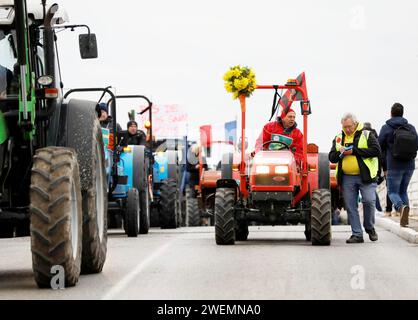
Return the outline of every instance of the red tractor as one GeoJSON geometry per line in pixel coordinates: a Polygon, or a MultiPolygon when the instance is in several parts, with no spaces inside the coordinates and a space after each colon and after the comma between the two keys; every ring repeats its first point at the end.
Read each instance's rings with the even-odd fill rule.
{"type": "MultiPolygon", "coordinates": [[[[284,85],[258,85],[256,89],[287,90],[293,94],[300,103],[303,120],[303,156],[301,161],[297,161],[286,143],[274,140],[264,142],[262,151],[256,153],[254,157],[249,159],[245,156],[245,152],[241,152],[239,164],[234,163],[232,154],[223,155],[221,179],[216,181],[215,209],[215,226],[216,244],[221,245],[231,245],[238,241],[246,241],[249,233],[248,224],[253,221],[267,225],[305,224],[305,236],[307,241],[311,241],[313,245],[331,245],[331,217],[330,166],[327,153],[318,153],[318,147],[314,144],[308,144],[308,117],[311,113],[311,108],[303,76],[290,80],[284,85]],[[279,151],[269,150],[268,146],[273,143],[283,144],[283,148],[279,151]],[[239,171],[239,180],[232,175],[239,171]]],[[[242,94],[240,98],[242,119],[241,137],[245,137],[246,98],[242,94]]],[[[241,150],[245,150],[245,139],[241,140],[241,150]]]]}

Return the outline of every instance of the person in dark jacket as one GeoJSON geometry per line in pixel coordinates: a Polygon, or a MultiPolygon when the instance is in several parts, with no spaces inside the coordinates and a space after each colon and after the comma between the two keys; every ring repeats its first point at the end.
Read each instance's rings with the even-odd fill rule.
{"type": "Polygon", "coordinates": [[[120,142],[121,147],[122,146],[133,145],[146,145],[146,136],[144,132],[142,130],[138,130],[138,125],[136,121],[132,120],[127,123],[127,130],[126,134],[122,135],[120,142]]]}
{"type": "Polygon", "coordinates": [[[416,130],[414,126],[408,123],[407,119],[403,118],[404,108],[400,103],[395,103],[391,109],[391,117],[381,129],[379,136],[379,142],[382,150],[386,155],[387,171],[386,175],[387,179],[389,196],[396,210],[400,215],[400,225],[405,228],[409,222],[409,212],[410,210],[407,189],[415,168],[415,159],[403,160],[397,159],[394,155],[393,151],[394,145],[394,139],[395,131],[401,127],[409,128],[410,132],[415,135],[416,144],[408,146],[413,151],[418,149],[418,138],[416,130]]]}
{"type": "Polygon", "coordinates": [[[371,132],[363,129],[363,124],[359,123],[353,114],[346,113],[341,120],[342,130],[334,139],[329,154],[329,160],[333,163],[337,163],[336,176],[339,185],[342,190],[345,205],[352,230],[352,236],[345,242],[350,243],[360,243],[364,242],[363,233],[358,210],[358,197],[360,191],[362,198],[364,217],[363,225],[371,241],[378,241],[378,236],[374,228],[375,218],[376,184],[378,168],[378,158],[381,152],[378,141],[371,132]]]}

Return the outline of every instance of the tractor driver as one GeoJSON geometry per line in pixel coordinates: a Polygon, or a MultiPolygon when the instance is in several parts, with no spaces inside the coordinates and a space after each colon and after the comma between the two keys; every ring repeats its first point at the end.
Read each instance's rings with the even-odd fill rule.
{"type": "Polygon", "coordinates": [[[138,130],[138,125],[136,121],[132,120],[127,123],[127,130],[126,134],[121,137],[120,145],[122,146],[133,145],[146,145],[146,137],[145,133],[141,130],[138,130]]]}
{"type": "Polygon", "coordinates": [[[256,142],[255,151],[253,151],[252,156],[261,150],[269,150],[269,145],[271,144],[265,142],[273,140],[272,135],[276,134],[285,136],[290,137],[292,141],[289,148],[294,154],[296,160],[301,161],[303,157],[303,135],[301,131],[297,128],[297,124],[295,120],[296,114],[293,109],[289,108],[287,114],[283,111],[276,121],[270,122],[265,125],[262,132],[258,138],[256,142]],[[263,146],[264,142],[266,144],[263,146]]]}

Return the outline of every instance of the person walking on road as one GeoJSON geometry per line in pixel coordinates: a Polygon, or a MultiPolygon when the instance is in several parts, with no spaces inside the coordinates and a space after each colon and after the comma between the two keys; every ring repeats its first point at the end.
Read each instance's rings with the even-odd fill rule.
{"type": "Polygon", "coordinates": [[[379,136],[379,141],[381,148],[386,155],[387,167],[387,180],[389,196],[396,210],[400,215],[400,226],[407,227],[409,223],[409,201],[407,193],[408,186],[415,169],[415,160],[418,148],[418,138],[416,130],[414,126],[408,123],[407,119],[403,118],[404,108],[401,103],[395,103],[391,109],[391,117],[381,129],[379,136]]]}
{"type": "Polygon", "coordinates": [[[352,236],[345,242],[350,243],[364,243],[363,231],[358,210],[358,198],[359,192],[361,193],[364,215],[363,225],[371,241],[378,241],[378,236],[374,228],[375,220],[376,185],[378,170],[378,159],[381,154],[379,143],[375,136],[369,130],[363,130],[363,124],[359,123],[355,115],[348,113],[341,118],[342,130],[334,139],[329,155],[330,162],[337,163],[336,172],[336,177],[342,192],[352,231],[352,236]]]}

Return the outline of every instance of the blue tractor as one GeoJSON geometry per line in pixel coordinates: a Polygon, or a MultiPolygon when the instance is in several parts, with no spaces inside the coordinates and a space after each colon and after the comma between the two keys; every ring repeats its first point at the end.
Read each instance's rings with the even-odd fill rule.
{"type": "Polygon", "coordinates": [[[158,226],[164,229],[171,229],[186,225],[186,220],[182,210],[183,190],[183,180],[185,168],[182,164],[183,152],[181,139],[163,139],[155,142],[153,148],[153,208],[151,218],[151,224],[156,227],[158,226]]]}
{"type": "Polygon", "coordinates": [[[143,99],[147,101],[148,106],[144,112],[151,108],[152,104],[150,100],[146,97],[141,95],[124,95],[122,96],[113,96],[106,105],[111,106],[111,115],[113,119],[113,129],[102,128],[103,134],[108,151],[106,156],[107,170],[109,185],[109,189],[108,196],[109,200],[108,209],[108,218],[110,222],[110,227],[119,227],[119,221],[123,221],[123,226],[126,234],[130,237],[136,237],[140,234],[148,234],[150,223],[151,188],[150,169],[150,158],[147,146],[141,145],[132,145],[120,146],[121,138],[126,132],[118,130],[116,122],[116,116],[115,99],[143,99]],[[111,133],[111,130],[117,134],[111,133]]]}

